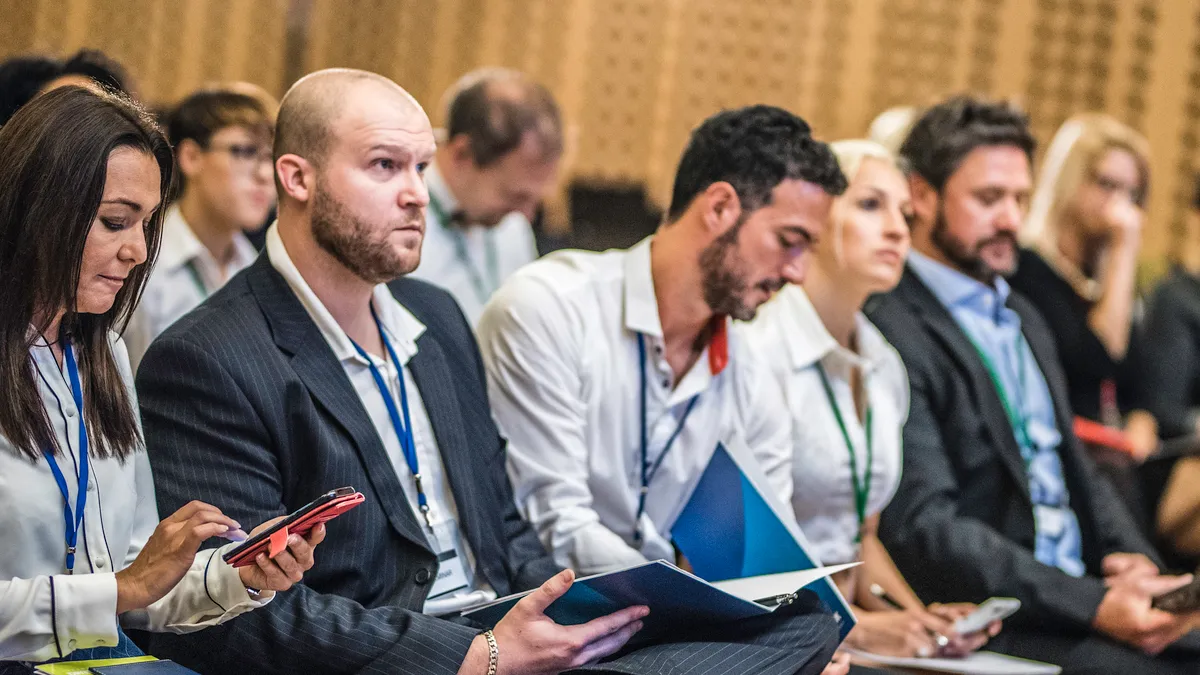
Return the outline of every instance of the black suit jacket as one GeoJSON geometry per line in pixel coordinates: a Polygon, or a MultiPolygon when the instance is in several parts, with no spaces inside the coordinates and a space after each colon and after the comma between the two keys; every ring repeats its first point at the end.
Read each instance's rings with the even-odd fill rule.
{"type": "Polygon", "coordinates": [[[1102,557],[1113,552],[1136,552],[1158,559],[1107,480],[1099,474],[1074,435],[1066,383],[1050,331],[1035,308],[1016,293],[1011,294],[1007,305],[1020,315],[1023,331],[1050,389],[1063,442],[1059,449],[1072,506],[1080,521],[1086,576],[1077,579],[1034,558],[1034,519],[1024,463],[1000,398],[972,344],[949,312],[909,268],[895,291],[874,300],[868,315],[900,353],[908,370],[912,393],[910,414],[904,429],[904,461],[900,488],[881,519],[880,536],[896,563],[918,594],[926,601],[982,601],[991,596],[1011,596],[1022,600],[1022,612],[1009,624],[1087,630],[1105,591],[1101,571],[1102,557]]]}
{"type": "MultiPolygon", "coordinates": [[[[155,341],[141,362],[137,382],[148,452],[155,475],[159,510],[164,517],[194,498],[213,504],[247,527],[295,510],[329,489],[349,485],[365,493],[366,503],[333,522],[304,583],[278,596],[266,607],[221,626],[188,636],[154,636],[151,650],[208,674],[397,672],[456,673],[477,630],[419,613],[438,566],[380,439],[340,363],[288,285],[264,255],[197,310],[180,320],[155,341]]],[[[518,515],[505,471],[505,445],[491,419],[481,361],[470,328],[450,294],[417,280],[402,279],[390,285],[397,299],[427,326],[409,366],[429,415],[457,505],[462,530],[478,561],[479,571],[500,596],[535,587],[559,570],[528,524],[518,515]]]]}

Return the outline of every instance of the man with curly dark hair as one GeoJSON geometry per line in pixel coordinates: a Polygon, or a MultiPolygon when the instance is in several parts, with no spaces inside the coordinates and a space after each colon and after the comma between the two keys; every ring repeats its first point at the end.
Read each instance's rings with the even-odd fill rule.
{"type": "Polygon", "coordinates": [[[810,246],[823,234],[834,197],[847,185],[828,146],[812,138],[808,124],[788,111],[766,105],[716,113],[694,131],[681,158],[666,221],[657,233],[630,249],[603,253],[557,252],[520,270],[498,292],[486,308],[478,328],[496,420],[510,441],[509,465],[517,501],[559,563],[586,575],[674,555],[667,530],[720,442],[739,441],[757,457],[782,500],[791,498],[790,438],[786,420],[767,415],[765,402],[778,396],[732,329],[732,320],[748,320],[783,284],[803,280],[810,246]]]}

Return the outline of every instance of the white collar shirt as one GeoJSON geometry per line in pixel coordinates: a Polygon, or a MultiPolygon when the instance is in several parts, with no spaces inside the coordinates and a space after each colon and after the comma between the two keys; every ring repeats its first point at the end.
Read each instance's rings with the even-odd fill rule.
{"type": "Polygon", "coordinates": [[[232,258],[225,264],[219,263],[197,237],[184,218],[178,205],[170,206],[164,218],[160,251],[137,307],[124,334],[134,372],[151,342],[169,326],[203,302],[207,297],[218,290],[235,275],[252,264],[259,254],[247,237],[240,233],[234,236],[232,258]]]}
{"type": "Polygon", "coordinates": [[[473,326],[477,323],[487,301],[503,282],[517,270],[537,258],[536,240],[529,220],[519,212],[508,213],[494,228],[476,224],[452,224],[447,220],[459,210],[459,204],[435,164],[427,169],[425,176],[430,195],[430,205],[426,210],[426,229],[420,264],[412,275],[443,288],[452,294],[473,326]]]}
{"type": "MultiPolygon", "coordinates": [[[[317,327],[345,371],[380,439],[403,488],[409,504],[436,552],[439,544],[430,534],[419,508],[417,486],[404,454],[398,430],[393,425],[383,396],[371,372],[372,362],[380,372],[396,405],[400,405],[400,377],[404,378],[412,425],[413,440],[429,508],[430,521],[435,525],[448,521],[459,522],[459,515],[445,467],[423,399],[407,364],[418,352],[417,341],[426,327],[398,301],[385,284],[376,285],[371,301],[383,330],[401,364],[368,353],[369,361],[360,354],[352,341],[312,290],[291,259],[277,230],[278,224],[272,224],[266,235],[266,252],[271,264],[283,277],[317,327]]],[[[465,562],[470,586],[452,599],[455,607],[493,600],[496,596],[482,577],[473,573],[477,569],[473,553],[463,539],[459,552],[465,562]]],[[[426,613],[443,613],[433,610],[427,601],[426,613]]],[[[439,607],[450,598],[442,598],[439,607]]]]}
{"type": "MultiPolygon", "coordinates": [[[[117,646],[118,630],[116,572],[131,565],[159,523],[151,468],[144,448],[139,446],[125,461],[88,455],[87,497],[72,570],[67,570],[63,497],[46,457],[31,462],[0,436],[0,548],[0,663],[10,660],[39,662],[65,656],[76,650],[117,646]]],[[[271,594],[252,599],[235,569],[220,558],[234,543],[221,548],[199,551],[185,576],[167,595],[147,608],[121,614],[120,624],[126,628],[184,633],[220,623],[267,603],[271,594]]],[[[61,452],[55,461],[64,476],[72,510],[76,503],[81,465],[79,438],[81,413],[75,404],[65,365],[60,367],[49,347],[40,341],[30,351],[38,391],[61,452]]],[[[137,405],[127,353],[122,341],[113,333],[109,343],[135,412],[137,405]]]]}
{"type": "Polygon", "coordinates": [[[721,369],[710,362],[711,344],[676,384],[663,353],[664,343],[650,265],[651,237],[631,249],[595,253],[571,251],[556,252],[522,269],[506,283],[487,306],[477,331],[487,372],[494,417],[509,441],[509,469],[518,505],[558,563],[584,574],[608,571],[654,559],[675,560],[669,530],[706,467],[718,443],[739,441],[752,451],[784,503],[791,498],[791,449],[786,418],[765,414],[778,394],[774,380],[755,362],[726,322],[727,364],[721,369]],[[692,398],[698,397],[675,442],[650,480],[643,515],[637,520],[641,480],[642,365],[639,358],[638,335],[645,340],[647,459],[652,466],[679,425],[692,398]]]}
{"type": "Polygon", "coordinates": [[[778,415],[791,420],[794,488],[792,504],[798,523],[823,564],[838,564],[859,560],[859,526],[849,452],[854,453],[858,484],[867,486],[866,517],[880,513],[898,489],[902,462],[902,430],[908,414],[909,389],[906,371],[899,355],[878,330],[860,311],[855,318],[858,354],[843,347],[830,334],[801,286],[787,285],[746,328],[755,350],[770,366],[783,391],[783,399],[774,404],[778,415]],[[872,461],[867,465],[867,429],[856,408],[851,386],[851,373],[859,369],[871,414],[872,461]],[[821,378],[819,366],[825,372],[852,447],[848,446],[821,378]]]}

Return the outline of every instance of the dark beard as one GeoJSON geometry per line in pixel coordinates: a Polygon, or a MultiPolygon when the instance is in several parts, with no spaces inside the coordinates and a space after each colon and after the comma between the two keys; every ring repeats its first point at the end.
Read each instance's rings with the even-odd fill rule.
{"type": "MultiPolygon", "coordinates": [[[[755,317],[758,306],[751,306],[743,299],[750,287],[745,270],[745,263],[739,254],[737,240],[744,218],[707,246],[701,253],[699,259],[704,299],[714,314],[728,316],[736,320],[749,321],[755,317]]],[[[783,280],[763,283],[763,288],[773,293],[784,285],[783,280]]]]}
{"type": "MultiPolygon", "coordinates": [[[[405,260],[397,254],[387,240],[387,230],[378,236],[372,234],[375,229],[368,223],[352,214],[346,206],[318,187],[314,195],[312,218],[313,235],[317,244],[358,277],[371,284],[385,283],[412,272],[419,263],[419,254],[415,264],[405,260]]],[[[423,212],[417,209],[412,218],[423,222],[423,212]]]]}
{"type": "Polygon", "coordinates": [[[1016,253],[1018,245],[1015,236],[1005,232],[999,233],[994,237],[977,243],[972,249],[950,235],[949,228],[942,206],[939,204],[935,221],[930,236],[932,244],[961,272],[987,285],[993,285],[997,276],[1009,276],[1016,272],[1015,263],[1017,258],[1014,254],[1014,268],[1005,270],[993,269],[983,258],[981,252],[984,247],[1001,240],[1008,240],[1016,253]]]}

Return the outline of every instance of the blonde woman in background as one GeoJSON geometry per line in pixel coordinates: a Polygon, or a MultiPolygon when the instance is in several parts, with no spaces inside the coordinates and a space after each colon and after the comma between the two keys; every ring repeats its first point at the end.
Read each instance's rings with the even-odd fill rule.
{"type": "Polygon", "coordinates": [[[1154,419],[1142,410],[1136,388],[1138,341],[1134,323],[1136,271],[1150,177],[1147,140],[1135,131],[1103,113],[1087,113],[1073,116],[1059,130],[1048,149],[1022,234],[1024,247],[1016,274],[1010,280],[1011,285],[1036,305],[1052,329],[1067,378],[1072,408],[1076,415],[1120,427],[1123,415],[1129,415],[1126,428],[1135,453],[1142,458],[1158,445],[1154,419]]]}
{"type": "Polygon", "coordinates": [[[872,141],[848,140],[831,145],[850,188],[833,203],[831,233],[819,242],[803,286],[786,286],[747,329],[757,354],[763,355],[783,387],[786,413],[793,420],[794,492],[792,503],[798,522],[825,565],[862,560],[865,564],[837,580],[859,622],[846,641],[849,647],[891,656],[963,655],[984,645],[988,635],[955,636],[951,623],[975,607],[967,604],[925,606],[901,576],[877,536],[879,516],[898,488],[902,461],[901,436],[909,405],[908,380],[899,355],[860,310],[871,295],[892,290],[901,278],[910,244],[908,220],[911,216],[909,188],[891,153],[872,141]],[[872,591],[873,587],[904,608],[900,612],[872,591]]]}

